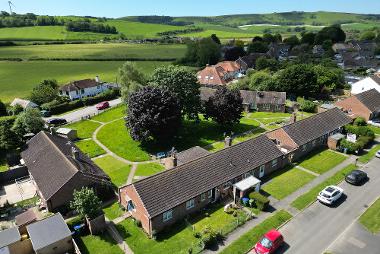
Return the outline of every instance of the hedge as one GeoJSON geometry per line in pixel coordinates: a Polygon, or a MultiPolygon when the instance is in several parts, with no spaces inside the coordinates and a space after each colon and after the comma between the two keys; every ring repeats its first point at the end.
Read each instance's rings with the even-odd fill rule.
{"type": "Polygon", "coordinates": [[[262,211],[268,207],[270,202],[270,200],[266,197],[258,192],[254,192],[256,191],[252,192],[251,192],[248,197],[253,200],[254,200],[255,203],[257,208],[262,211]]]}
{"type": "Polygon", "coordinates": [[[85,106],[93,105],[100,102],[114,99],[120,96],[120,91],[117,89],[113,90],[109,90],[97,95],[93,97],[88,97],[81,100],[77,100],[68,102],[65,102],[58,104],[55,102],[48,103],[41,105],[41,108],[45,110],[49,110],[53,116],[54,115],[61,114],[66,112],[72,110],[85,106]]]}

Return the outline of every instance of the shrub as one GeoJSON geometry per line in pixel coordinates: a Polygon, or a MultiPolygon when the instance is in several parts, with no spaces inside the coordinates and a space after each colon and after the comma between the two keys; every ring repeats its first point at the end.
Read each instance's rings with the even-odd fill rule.
{"type": "Polygon", "coordinates": [[[257,192],[252,192],[249,194],[249,198],[255,201],[256,206],[258,209],[262,211],[266,209],[268,206],[270,202],[270,200],[268,198],[261,194],[257,192]]]}
{"type": "Polygon", "coordinates": [[[342,148],[347,150],[345,151],[349,154],[357,153],[355,152],[361,150],[360,144],[351,142],[346,140],[347,139],[343,139],[342,141],[341,139],[340,146],[342,148]]]}
{"type": "Polygon", "coordinates": [[[362,126],[346,125],[345,127],[345,131],[348,133],[356,134],[358,136],[364,136],[373,137],[374,139],[375,135],[374,132],[367,126],[362,126]]]}
{"type": "Polygon", "coordinates": [[[360,117],[359,117],[355,119],[354,124],[356,126],[366,126],[367,124],[364,118],[360,117]]]}
{"type": "Polygon", "coordinates": [[[305,112],[311,113],[315,113],[316,105],[317,104],[312,101],[300,98],[297,100],[300,105],[300,110],[304,111],[305,112]]]}
{"type": "Polygon", "coordinates": [[[142,224],[141,221],[136,219],[135,221],[135,225],[140,228],[141,228],[142,224]]]}
{"type": "Polygon", "coordinates": [[[221,234],[217,232],[213,229],[211,227],[207,227],[203,229],[201,239],[204,245],[204,248],[208,249],[209,248],[217,244],[218,241],[222,238],[221,234]]]}

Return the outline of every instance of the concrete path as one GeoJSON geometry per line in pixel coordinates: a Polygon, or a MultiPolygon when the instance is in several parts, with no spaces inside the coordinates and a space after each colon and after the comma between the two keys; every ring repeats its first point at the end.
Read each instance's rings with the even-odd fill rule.
{"type": "MultiPolygon", "coordinates": [[[[380,171],[378,170],[379,160],[375,158],[361,169],[366,171],[370,179],[368,182],[361,186],[353,186],[343,181],[339,186],[344,189],[345,194],[338,203],[330,207],[323,205],[318,202],[314,203],[294,218],[280,230],[284,236],[287,244],[279,253],[297,253],[319,254],[324,253],[329,246],[339,239],[341,234],[344,234],[367,208],[372,203],[380,196],[380,171]]],[[[353,241],[358,245],[363,246],[359,241],[353,241]]],[[[372,252],[355,252],[358,253],[374,253],[372,252]]]]}
{"type": "MultiPolygon", "coordinates": [[[[259,215],[259,217],[252,220],[248,222],[243,226],[238,228],[230,234],[227,237],[224,242],[224,245],[219,246],[219,248],[215,250],[207,250],[203,252],[207,254],[216,253],[220,252],[236,240],[241,236],[270,216],[276,211],[284,209],[291,213],[294,216],[301,212],[294,208],[290,205],[292,201],[312,188],[317,185],[324,181],[348,165],[354,163],[356,158],[355,156],[352,156],[334,168],[323,174],[317,177],[312,181],[307,184],[293,193],[281,200],[270,203],[274,209],[270,212],[264,212],[259,215]]],[[[265,186],[265,184],[262,185],[265,186]]]]}
{"type": "MultiPolygon", "coordinates": [[[[47,120],[53,118],[64,118],[68,123],[79,121],[88,116],[93,116],[99,114],[100,111],[96,109],[96,104],[92,106],[84,107],[84,108],[74,111],[58,116],[53,116],[46,118],[43,119],[47,120]]],[[[119,98],[114,100],[109,101],[110,107],[115,107],[122,103],[122,100],[123,99],[119,98]]]]}
{"type": "Polygon", "coordinates": [[[137,167],[137,164],[133,164],[129,175],[128,178],[126,185],[127,184],[131,184],[133,181],[133,179],[135,175],[137,167]]]}
{"type": "Polygon", "coordinates": [[[308,173],[317,177],[321,174],[316,173],[312,171],[297,165],[296,167],[295,165],[296,168],[308,173]]]}
{"type": "Polygon", "coordinates": [[[120,249],[124,251],[125,254],[132,254],[134,253],[123,239],[115,227],[113,223],[113,222],[108,221],[107,224],[107,231],[110,235],[116,242],[120,248],[120,249]]]}

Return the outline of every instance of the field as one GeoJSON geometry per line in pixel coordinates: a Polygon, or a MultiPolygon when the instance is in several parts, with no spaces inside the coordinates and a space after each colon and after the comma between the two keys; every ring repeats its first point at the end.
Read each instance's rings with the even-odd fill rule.
{"type": "MultiPolygon", "coordinates": [[[[118,68],[124,63],[121,61],[109,61],[105,62],[101,61],[30,61],[16,62],[0,61],[0,100],[6,102],[10,102],[16,97],[26,97],[35,85],[45,79],[56,79],[60,85],[74,80],[89,78],[94,78],[97,74],[104,81],[115,82],[118,68]]],[[[162,65],[169,64],[169,62],[164,62],[144,61],[142,62],[136,62],[136,64],[143,72],[147,74],[151,72],[157,67],[162,65]]]]}
{"type": "Polygon", "coordinates": [[[186,45],[175,45],[139,44],[117,43],[103,43],[101,44],[73,44],[51,45],[17,46],[19,47],[0,47],[0,58],[19,58],[24,60],[37,59],[94,59],[105,59],[109,60],[126,59],[176,59],[184,56],[186,48],[186,45]]]}

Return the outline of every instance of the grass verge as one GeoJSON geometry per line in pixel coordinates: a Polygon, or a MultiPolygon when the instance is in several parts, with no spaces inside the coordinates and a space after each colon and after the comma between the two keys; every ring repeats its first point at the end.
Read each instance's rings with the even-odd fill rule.
{"type": "Polygon", "coordinates": [[[363,215],[359,218],[359,222],[369,231],[374,234],[376,234],[380,232],[380,197],[376,202],[369,207],[363,215]]]}
{"type": "Polygon", "coordinates": [[[268,218],[258,225],[253,228],[249,231],[243,235],[222,251],[221,254],[244,254],[248,252],[260,238],[264,234],[268,231],[274,228],[277,228],[287,221],[293,217],[287,212],[282,210],[276,213],[272,216],[268,218]]]}
{"type": "Polygon", "coordinates": [[[350,164],[341,170],[336,173],[332,176],[316,186],[309,191],[304,194],[300,196],[291,203],[291,205],[299,210],[303,209],[316,200],[318,193],[327,186],[332,185],[336,185],[340,183],[345,177],[348,173],[357,168],[354,164],[350,164]]]}
{"type": "Polygon", "coordinates": [[[311,154],[304,159],[299,165],[300,166],[307,169],[312,171],[318,174],[322,174],[330,170],[341,163],[347,159],[345,156],[335,152],[328,150],[324,150],[322,151],[315,151],[317,152],[311,154]]]}
{"type": "Polygon", "coordinates": [[[375,156],[376,152],[380,150],[380,144],[378,145],[376,145],[369,150],[368,152],[360,157],[359,157],[358,161],[362,163],[366,163],[370,161],[375,156]]]}
{"type": "Polygon", "coordinates": [[[83,121],[81,121],[71,124],[64,126],[67,128],[73,129],[78,131],[77,132],[78,138],[83,139],[91,138],[96,129],[101,125],[98,123],[86,120],[83,121]]]}

